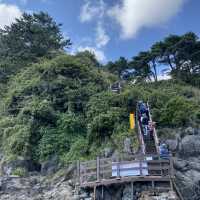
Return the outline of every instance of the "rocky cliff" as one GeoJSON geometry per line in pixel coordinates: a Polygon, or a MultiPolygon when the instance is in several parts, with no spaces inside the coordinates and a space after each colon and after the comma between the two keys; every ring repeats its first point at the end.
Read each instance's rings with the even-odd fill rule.
{"type": "MultiPolygon", "coordinates": [[[[57,166],[55,165],[56,161],[54,157],[51,162],[45,164],[42,168],[42,173],[36,172],[29,173],[24,177],[14,176],[9,174],[16,166],[28,164],[25,161],[17,163],[5,165],[2,165],[4,175],[0,178],[0,200],[80,200],[78,199],[87,200],[92,199],[93,191],[81,191],[76,188],[74,182],[74,167],[72,166],[60,170],[56,173],[57,166]]],[[[176,182],[183,196],[187,200],[198,200],[200,196],[200,130],[189,127],[184,130],[177,130],[177,135],[176,139],[171,139],[166,141],[168,144],[171,151],[174,152],[174,163],[176,182]]],[[[131,188],[129,184],[125,184],[121,186],[112,186],[110,189],[110,194],[106,192],[104,193],[108,196],[104,199],[109,200],[111,197],[115,199],[131,200],[131,188]]],[[[135,199],[139,199],[144,200],[149,199],[155,199],[154,195],[146,192],[149,189],[139,185],[134,188],[135,199]]],[[[155,198],[160,200],[171,199],[175,198],[173,194],[164,192],[155,198]]],[[[127,144],[125,142],[126,147],[127,149],[127,144]]]]}

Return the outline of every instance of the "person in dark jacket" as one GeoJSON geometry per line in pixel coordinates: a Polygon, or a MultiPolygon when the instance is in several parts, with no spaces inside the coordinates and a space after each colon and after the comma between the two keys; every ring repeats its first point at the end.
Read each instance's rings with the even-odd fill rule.
{"type": "Polygon", "coordinates": [[[147,114],[146,115],[149,121],[149,111],[145,103],[142,102],[144,101],[139,101],[138,104],[139,112],[139,116],[142,116],[143,114],[147,114]]]}
{"type": "Polygon", "coordinates": [[[149,121],[147,115],[146,114],[142,114],[141,119],[142,126],[144,135],[147,136],[148,134],[148,125],[149,121]]]}
{"type": "Polygon", "coordinates": [[[143,125],[148,125],[149,123],[149,122],[148,118],[146,114],[143,114],[141,118],[141,121],[143,125]]]}
{"type": "Polygon", "coordinates": [[[138,104],[139,110],[139,111],[141,114],[141,115],[145,113],[146,113],[147,109],[146,105],[144,105],[146,104],[141,101],[140,100],[138,104]]]}

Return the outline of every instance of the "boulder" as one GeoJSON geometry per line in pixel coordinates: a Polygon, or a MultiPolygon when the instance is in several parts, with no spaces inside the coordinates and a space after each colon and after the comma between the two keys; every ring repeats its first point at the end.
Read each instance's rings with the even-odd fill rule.
{"type": "Polygon", "coordinates": [[[178,160],[174,161],[174,168],[179,171],[182,172],[184,172],[190,169],[189,166],[188,162],[183,160],[178,160]]]}
{"type": "Polygon", "coordinates": [[[104,148],[104,157],[107,158],[111,157],[113,153],[113,149],[108,147],[104,148]]]}
{"type": "Polygon", "coordinates": [[[179,155],[182,157],[192,157],[199,156],[200,154],[200,136],[198,135],[188,135],[184,137],[181,142],[179,146],[179,155]]]}
{"type": "Polygon", "coordinates": [[[193,127],[189,127],[187,128],[186,128],[184,132],[186,136],[187,135],[194,135],[195,133],[195,129],[193,127]]]}
{"type": "Polygon", "coordinates": [[[177,149],[178,145],[178,141],[175,139],[168,139],[168,141],[167,139],[165,143],[169,146],[168,147],[171,152],[175,152],[177,149]]]}

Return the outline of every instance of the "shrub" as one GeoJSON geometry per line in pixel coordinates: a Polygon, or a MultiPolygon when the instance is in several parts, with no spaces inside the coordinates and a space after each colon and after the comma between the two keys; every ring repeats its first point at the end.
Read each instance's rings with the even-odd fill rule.
{"type": "Polygon", "coordinates": [[[173,126],[177,127],[180,126],[184,126],[190,123],[191,118],[194,113],[195,106],[193,102],[186,99],[182,97],[177,96],[172,98],[171,98],[163,108],[161,108],[161,112],[160,121],[161,124],[169,126],[173,126]]]}
{"type": "Polygon", "coordinates": [[[27,170],[25,168],[21,168],[19,167],[15,169],[12,173],[12,175],[13,175],[21,177],[25,177],[27,174],[27,170]]]}
{"type": "Polygon", "coordinates": [[[71,161],[78,160],[85,160],[89,154],[89,148],[87,139],[82,137],[78,137],[80,138],[76,138],[76,140],[72,145],[70,151],[67,153],[62,155],[61,160],[65,163],[67,163],[71,161]]]}

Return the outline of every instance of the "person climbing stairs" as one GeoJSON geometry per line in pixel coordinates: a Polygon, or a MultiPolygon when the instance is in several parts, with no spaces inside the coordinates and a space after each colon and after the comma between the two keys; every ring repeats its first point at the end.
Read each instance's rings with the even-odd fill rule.
{"type": "Polygon", "coordinates": [[[152,126],[153,122],[151,121],[149,108],[147,104],[142,101],[140,101],[139,100],[137,108],[138,112],[137,115],[139,116],[137,117],[139,122],[138,123],[140,127],[141,132],[143,139],[145,147],[145,154],[148,155],[154,155],[158,154],[157,149],[158,149],[154,136],[155,132],[154,134],[155,129],[152,126]]]}

